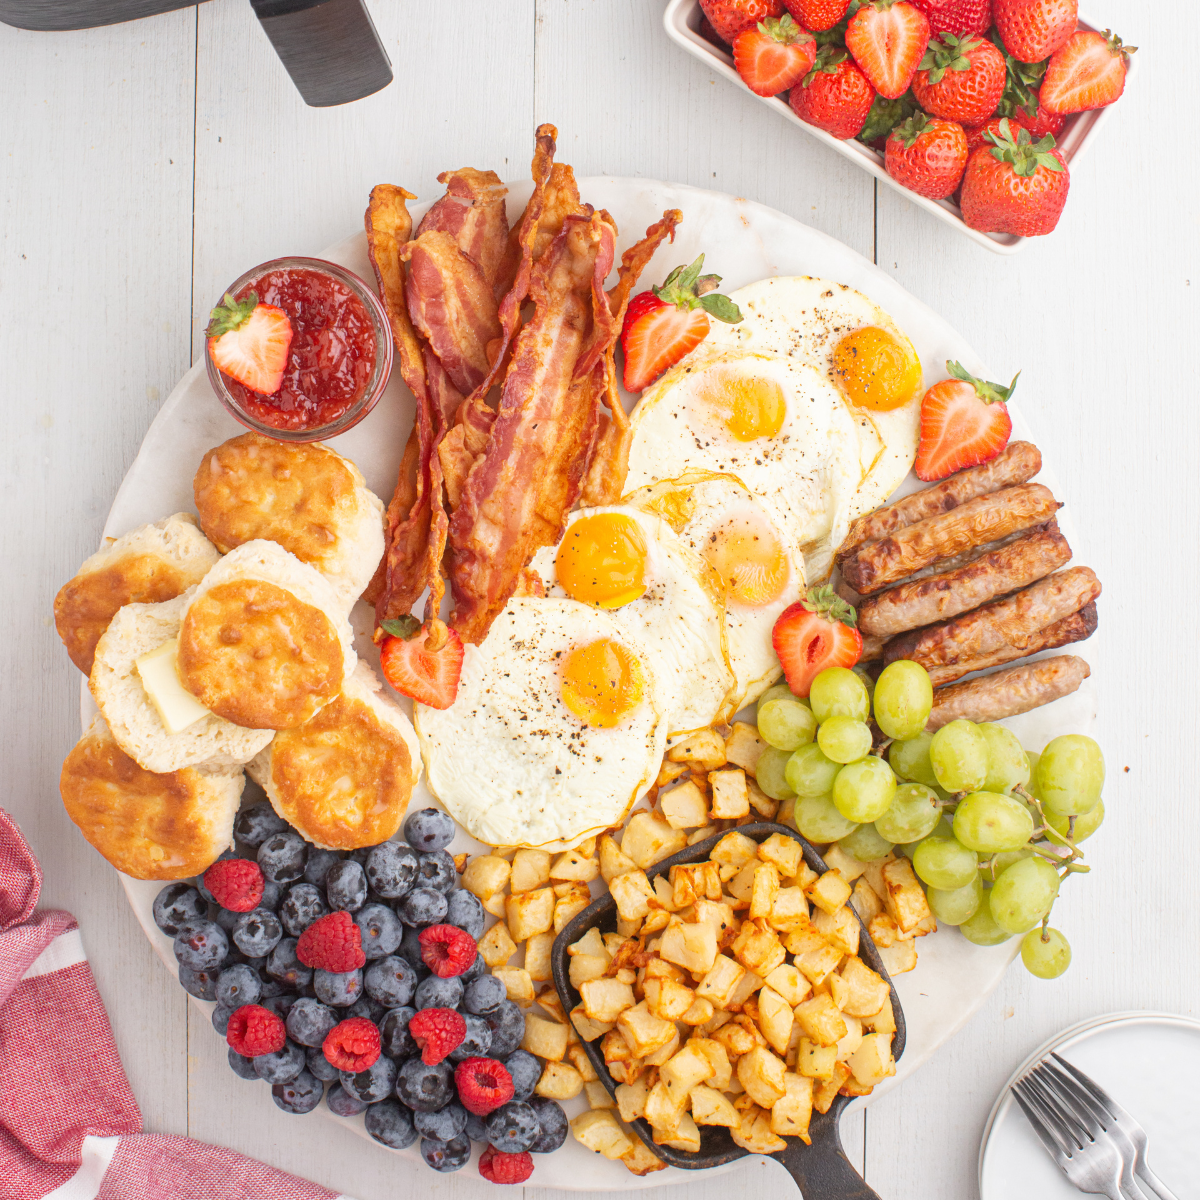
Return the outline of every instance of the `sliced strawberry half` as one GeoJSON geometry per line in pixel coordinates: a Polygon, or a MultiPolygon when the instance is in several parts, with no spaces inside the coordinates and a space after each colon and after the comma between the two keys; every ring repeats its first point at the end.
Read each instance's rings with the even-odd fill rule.
{"type": "Polygon", "coordinates": [[[957,362],[948,361],[946,367],[953,378],[935,384],[926,392],[921,405],[920,438],[914,469],[919,478],[928,482],[942,479],[958,471],[994,459],[1008,444],[1012,426],[1006,403],[1015,388],[1019,372],[1008,386],[977,380],[957,362]]]}
{"type": "Polygon", "coordinates": [[[437,618],[422,626],[412,616],[397,619],[384,621],[381,626],[386,634],[380,649],[381,668],[390,686],[398,692],[428,707],[439,709],[448,709],[455,702],[464,656],[464,648],[459,635],[437,618]]]}
{"type": "Polygon", "coordinates": [[[734,64],[741,78],[756,95],[770,97],[789,89],[807,74],[816,58],[816,43],[812,35],[798,25],[789,14],[781,17],[760,22],[755,28],[739,34],[733,44],[734,64]]]}
{"type": "Polygon", "coordinates": [[[906,0],[873,0],[861,7],[850,21],[845,34],[845,44],[858,65],[878,93],[889,99],[899,98],[907,91],[925,53],[931,34],[929,21],[924,13],[906,0]]]}
{"type": "Polygon", "coordinates": [[[240,302],[227,292],[223,303],[211,310],[207,333],[209,355],[221,371],[253,391],[266,395],[274,394],[281,387],[293,334],[291,323],[286,313],[274,306],[259,303],[257,294],[252,291],[240,302]]]}
{"type": "Polygon", "coordinates": [[[772,644],[783,668],[788,686],[796,696],[807,697],[816,674],[830,667],[853,667],[862,654],[862,637],[856,626],[856,610],[835,592],[831,585],[809,589],[805,597],[784,610],[773,627],[772,644]]]}
{"type": "Polygon", "coordinates": [[[1061,115],[1105,107],[1119,98],[1124,91],[1129,55],[1136,51],[1136,47],[1125,47],[1120,38],[1106,30],[1102,33],[1081,30],[1072,34],[1065,44],[1050,57],[1040,91],[1040,103],[1051,114],[1061,115]]]}
{"type": "Polygon", "coordinates": [[[639,392],[698,345],[708,333],[710,316],[727,323],[739,323],[742,318],[738,308],[729,298],[715,292],[721,277],[714,275],[700,276],[704,258],[703,254],[688,267],[676,267],[661,286],[636,295],[628,306],[621,332],[621,343],[624,355],[623,382],[627,391],[639,392]]]}

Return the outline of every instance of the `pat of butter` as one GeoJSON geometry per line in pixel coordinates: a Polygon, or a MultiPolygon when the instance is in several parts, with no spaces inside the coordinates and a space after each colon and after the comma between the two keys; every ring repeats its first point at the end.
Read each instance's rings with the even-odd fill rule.
{"type": "Polygon", "coordinates": [[[169,734],[178,734],[211,712],[184,688],[179,678],[177,666],[178,639],[174,638],[136,660],[135,666],[146,692],[169,734]]]}

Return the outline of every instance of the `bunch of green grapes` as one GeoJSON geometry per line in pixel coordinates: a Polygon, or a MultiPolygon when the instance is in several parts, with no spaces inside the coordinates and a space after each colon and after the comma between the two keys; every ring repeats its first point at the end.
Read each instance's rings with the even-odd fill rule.
{"type": "Polygon", "coordinates": [[[1066,938],[1047,921],[1065,876],[1087,870],[1078,847],[1103,821],[1104,760],[1096,741],[1080,734],[1057,737],[1039,754],[1025,752],[1012,732],[997,724],[957,720],[932,733],[925,731],[934,698],[927,671],[917,663],[901,659],[886,666],[874,683],[863,669],[829,668],[816,676],[807,699],[796,697],[784,683],[767,690],[757,704],[757,729],[768,745],[757,766],[757,783],[771,798],[792,802],[792,822],[805,839],[821,845],[838,844],[850,857],[869,863],[894,852],[909,857],[938,921],[955,926],[974,944],[992,946],[1022,934],[1021,959],[1034,976],[1053,979],[1067,970],[1072,954],[1066,938]]]}

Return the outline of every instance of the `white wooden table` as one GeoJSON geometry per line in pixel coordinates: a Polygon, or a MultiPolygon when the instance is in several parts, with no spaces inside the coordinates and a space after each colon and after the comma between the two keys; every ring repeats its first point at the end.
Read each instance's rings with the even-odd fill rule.
{"type": "MultiPolygon", "coordinates": [[[[1142,76],[1072,180],[1072,196],[1059,230],[1008,260],[979,249],[708,74],[664,38],[659,0],[372,0],[373,13],[397,74],[388,90],[347,108],[305,108],[243,0],[216,1],[126,26],[69,35],[0,30],[0,389],[10,442],[0,477],[4,505],[0,661],[4,772],[0,803],[14,813],[46,869],[42,903],[75,912],[147,1128],[224,1144],[362,1199],[492,1196],[478,1176],[398,1169],[395,1158],[331,1124],[296,1121],[231,1079],[222,1044],[153,956],[110,869],[67,821],[55,789],[61,760],[78,735],[78,677],[60,647],[50,616],[53,593],[96,546],[104,515],[154,413],[198,351],[209,304],[249,264],[287,253],[313,253],[358,228],[369,187],[388,180],[430,197],[439,170],[469,164],[522,176],[537,122],[558,124],[560,156],[582,174],[643,175],[724,190],[774,206],[833,235],[875,261],[955,323],[1003,380],[1022,367],[1021,404],[1058,472],[1104,589],[1104,643],[1086,654],[1102,684],[1100,728],[1109,765],[1108,824],[1087,847],[1095,874],[1068,888],[1055,917],[1074,944],[1075,964],[1061,981],[1043,984],[1016,967],[974,1020],[917,1077],[843,1129],[850,1152],[885,1199],[959,1200],[976,1195],[976,1156],[985,1115],[1008,1072],[1029,1049],[1059,1028],[1104,1011],[1151,1007],[1200,1016],[1194,952],[1200,941],[1200,875],[1196,870],[1197,641],[1191,612],[1198,583],[1200,409],[1195,394],[1200,266],[1200,174],[1182,135],[1200,102],[1200,77],[1178,58],[1200,35],[1200,19],[1189,5],[1164,13],[1144,0],[1095,0],[1091,13],[1141,47],[1142,76]]],[[[774,1163],[691,1186],[696,1200],[796,1194],[774,1163]]]]}

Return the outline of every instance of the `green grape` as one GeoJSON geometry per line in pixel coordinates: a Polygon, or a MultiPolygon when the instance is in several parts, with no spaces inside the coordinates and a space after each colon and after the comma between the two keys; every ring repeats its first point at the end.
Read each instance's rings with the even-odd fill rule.
{"type": "Polygon", "coordinates": [[[812,796],[797,799],[794,803],[793,818],[798,832],[812,843],[827,844],[845,838],[857,828],[857,823],[844,817],[835,806],[830,796],[812,796]]]}
{"type": "Polygon", "coordinates": [[[895,843],[905,843],[918,841],[930,834],[938,822],[940,813],[934,793],[928,788],[916,783],[904,783],[897,787],[891,806],[875,823],[877,830],[881,836],[895,843]]]}
{"type": "Polygon", "coordinates": [[[852,668],[853,673],[863,682],[864,686],[867,690],[869,700],[872,699],[875,686],[875,680],[867,668],[860,664],[852,668]]]}
{"type": "Polygon", "coordinates": [[[827,758],[817,744],[810,744],[801,747],[789,757],[785,770],[785,779],[792,793],[801,796],[819,796],[830,794],[841,765],[827,758]]]}
{"type": "Polygon", "coordinates": [[[817,743],[826,757],[835,762],[844,764],[854,762],[868,755],[871,749],[872,737],[870,729],[865,722],[846,716],[835,715],[828,718],[817,730],[817,743]]]}
{"type": "Polygon", "coordinates": [[[759,787],[771,799],[782,800],[792,797],[795,793],[786,780],[786,767],[791,757],[789,753],[770,746],[762,751],[756,766],[756,780],[759,787]]]}
{"type": "Polygon", "coordinates": [[[1031,768],[1027,757],[1016,736],[1005,727],[992,723],[982,723],[977,726],[984,737],[988,752],[988,771],[983,787],[988,792],[1009,793],[1016,785],[1025,785],[1030,778],[1031,768]]]}
{"type": "Polygon", "coordinates": [[[875,721],[886,736],[898,739],[911,739],[922,733],[931,713],[933,701],[932,687],[927,671],[918,663],[907,660],[898,660],[885,667],[876,682],[873,699],[875,721]]]}
{"type": "Polygon", "coordinates": [[[1053,816],[1081,815],[1088,813],[1099,803],[1105,776],[1104,760],[1098,744],[1092,738],[1082,735],[1065,735],[1053,739],[1042,751],[1037,766],[1036,779],[1039,797],[1046,813],[1053,816]]]}
{"type": "Polygon", "coordinates": [[[1014,851],[999,853],[986,859],[988,865],[986,870],[981,873],[988,884],[993,884],[1002,871],[1015,862],[1032,857],[1033,851],[1027,847],[1014,851]]]}
{"type": "Polygon", "coordinates": [[[953,830],[951,821],[942,813],[930,834],[909,843],[896,845],[896,850],[911,859],[920,843],[929,837],[933,837],[953,840],[953,830]]]}
{"type": "Polygon", "coordinates": [[[983,884],[977,873],[975,877],[961,888],[946,890],[931,888],[927,889],[927,899],[931,909],[939,922],[948,925],[960,926],[974,915],[980,907],[983,899],[983,884]]]}
{"type": "Polygon", "coordinates": [[[929,750],[930,760],[938,783],[949,792],[965,792],[980,789],[986,777],[988,764],[987,744],[976,726],[970,722],[960,719],[947,724],[934,733],[929,750]]]}
{"type": "Polygon", "coordinates": [[[839,715],[865,721],[870,716],[870,698],[865,684],[854,671],[846,668],[827,668],[815,676],[810,689],[809,700],[813,712],[819,722],[825,722],[829,717],[839,715]]]}
{"type": "Polygon", "coordinates": [[[757,713],[758,732],[769,745],[778,749],[791,752],[812,741],[817,729],[817,722],[810,709],[793,697],[787,698],[780,697],[760,706],[757,713]]]}
{"type": "Polygon", "coordinates": [[[870,756],[842,767],[833,784],[833,800],[839,812],[848,819],[861,823],[872,822],[888,810],[891,805],[896,789],[895,776],[888,764],[876,757],[870,756]]]}
{"type": "Polygon", "coordinates": [[[1043,979],[1053,979],[1059,977],[1068,969],[1072,957],[1070,945],[1060,931],[1048,926],[1044,931],[1039,928],[1031,929],[1021,941],[1021,956],[1025,967],[1036,977],[1043,979]]]}
{"type": "Polygon", "coordinates": [[[932,787],[937,783],[929,753],[933,735],[927,732],[922,732],[909,739],[895,741],[889,748],[888,759],[898,777],[932,787]]]}
{"type": "Polygon", "coordinates": [[[894,844],[880,835],[873,824],[862,824],[853,832],[840,840],[838,844],[849,855],[860,862],[872,862],[886,857],[892,850],[894,844]]]}
{"type": "Polygon", "coordinates": [[[1058,894],[1059,876],[1054,867],[1042,857],[1033,856],[1012,864],[999,874],[989,896],[990,908],[996,923],[1013,934],[1024,933],[1038,924],[1049,910],[1058,894]]]}
{"type": "MultiPolygon", "coordinates": [[[[1103,822],[1105,813],[1102,799],[1090,812],[1075,819],[1075,824],[1073,841],[1077,844],[1089,838],[1103,822]]],[[[1047,821],[1053,832],[1047,834],[1047,839],[1056,844],[1065,845],[1069,827],[1069,816],[1047,816],[1047,821]],[[1062,837],[1054,837],[1055,832],[1062,837]]]]}
{"type": "Polygon", "coordinates": [[[765,690],[756,702],[756,715],[767,704],[776,699],[795,699],[799,702],[807,705],[807,701],[800,701],[791,691],[786,683],[781,682],[765,690]]]}
{"type": "Polygon", "coordinates": [[[968,848],[984,855],[1017,850],[1029,842],[1034,830],[1034,822],[1026,806],[1014,797],[987,791],[977,791],[969,794],[958,804],[953,823],[955,837],[968,848]]]}
{"type": "Polygon", "coordinates": [[[931,836],[922,840],[914,851],[912,859],[914,871],[927,886],[949,891],[966,886],[978,873],[976,855],[952,837],[931,836]]]}
{"type": "Polygon", "coordinates": [[[982,946],[993,946],[998,945],[1010,939],[1012,935],[996,924],[987,901],[988,895],[985,891],[983,899],[975,913],[958,927],[960,931],[971,943],[982,946]]]}

